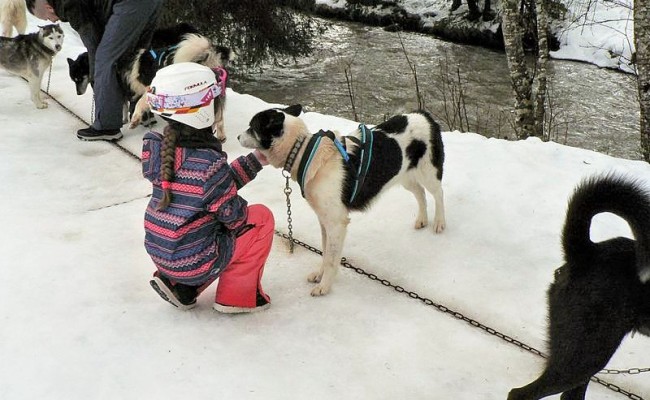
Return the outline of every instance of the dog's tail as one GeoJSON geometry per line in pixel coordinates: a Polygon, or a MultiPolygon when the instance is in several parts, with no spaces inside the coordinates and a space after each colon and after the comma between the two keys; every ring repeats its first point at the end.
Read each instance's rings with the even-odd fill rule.
{"type": "Polygon", "coordinates": [[[573,265],[584,265],[589,263],[589,257],[594,254],[595,245],[590,238],[590,228],[592,218],[599,213],[608,212],[615,214],[626,220],[630,226],[636,240],[637,265],[639,277],[643,283],[650,282],[650,192],[644,189],[639,182],[628,178],[606,175],[588,178],[577,187],[569,203],[562,239],[564,252],[566,260],[573,265]]]}
{"type": "Polygon", "coordinates": [[[186,34],[176,50],[174,57],[174,63],[183,62],[195,62],[212,68],[225,67],[229,61],[233,60],[235,56],[233,51],[227,48],[219,46],[215,48],[211,41],[205,36],[198,34],[186,34]]]}

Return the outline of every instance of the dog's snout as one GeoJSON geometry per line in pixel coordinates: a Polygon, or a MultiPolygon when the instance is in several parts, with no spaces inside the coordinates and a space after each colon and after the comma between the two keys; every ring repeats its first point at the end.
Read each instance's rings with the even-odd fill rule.
{"type": "Polygon", "coordinates": [[[57,51],[60,51],[62,47],[62,46],[57,44],[55,47],[57,51]]]}

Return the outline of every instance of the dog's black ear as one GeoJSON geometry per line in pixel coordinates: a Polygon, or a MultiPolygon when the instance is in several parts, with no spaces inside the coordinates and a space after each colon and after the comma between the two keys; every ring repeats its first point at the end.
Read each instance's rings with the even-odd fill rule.
{"type": "Polygon", "coordinates": [[[297,117],[301,114],[302,110],[302,106],[300,104],[296,104],[288,107],[283,110],[286,113],[293,116],[297,117]]]}
{"type": "Polygon", "coordinates": [[[75,61],[70,58],[67,58],[68,65],[71,66],[72,66],[74,62],[75,61]]]}
{"type": "Polygon", "coordinates": [[[284,125],[285,115],[281,112],[275,112],[271,113],[268,123],[266,124],[265,131],[270,133],[274,136],[280,136],[284,125]]]}

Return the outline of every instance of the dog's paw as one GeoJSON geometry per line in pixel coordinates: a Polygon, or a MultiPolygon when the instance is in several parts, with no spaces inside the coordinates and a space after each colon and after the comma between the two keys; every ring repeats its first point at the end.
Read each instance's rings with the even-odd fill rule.
{"type": "Polygon", "coordinates": [[[417,229],[421,229],[427,226],[428,224],[428,223],[427,219],[422,219],[418,218],[415,222],[414,228],[417,229]]]}
{"type": "Polygon", "coordinates": [[[42,102],[38,103],[35,104],[37,109],[43,109],[48,108],[48,103],[45,101],[40,101],[42,102]]]}
{"type": "Polygon", "coordinates": [[[444,220],[438,220],[434,221],[433,229],[435,233],[440,233],[446,228],[446,224],[444,220]]]}
{"type": "Polygon", "coordinates": [[[330,285],[327,286],[320,284],[313,288],[311,292],[311,296],[322,296],[328,294],[330,290],[330,285]]]}
{"type": "Polygon", "coordinates": [[[316,271],[311,273],[310,273],[307,278],[308,281],[312,283],[320,283],[322,277],[322,273],[320,271],[316,271]]]}

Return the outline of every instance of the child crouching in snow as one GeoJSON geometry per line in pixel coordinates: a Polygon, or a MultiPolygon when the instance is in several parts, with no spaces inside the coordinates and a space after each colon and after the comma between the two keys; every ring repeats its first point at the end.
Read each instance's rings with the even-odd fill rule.
{"type": "Polygon", "coordinates": [[[258,151],[239,157],[229,165],[220,143],[213,135],[211,127],[214,121],[214,97],[219,95],[214,73],[210,68],[194,63],[178,63],[158,70],[146,98],[152,110],[168,122],[163,134],[151,131],[144,136],[142,155],[143,175],[153,183],[153,192],[145,214],[145,247],[158,269],[149,283],[162,298],[180,309],[186,310],[195,307],[197,296],[219,277],[213,309],[227,313],[253,312],[269,308],[270,299],[261,288],[261,276],[273,241],[274,221],[271,211],[263,205],[250,205],[236,191],[253,179],[268,161],[258,151]]]}

